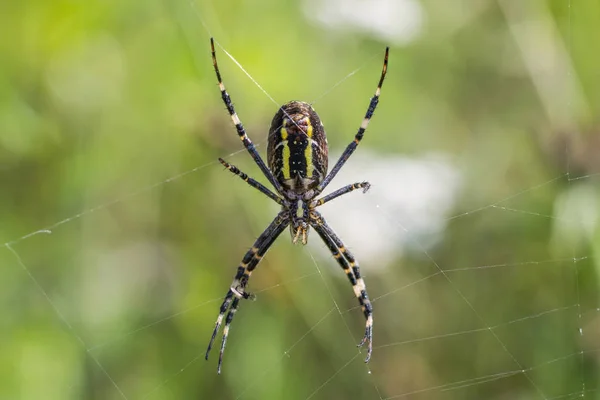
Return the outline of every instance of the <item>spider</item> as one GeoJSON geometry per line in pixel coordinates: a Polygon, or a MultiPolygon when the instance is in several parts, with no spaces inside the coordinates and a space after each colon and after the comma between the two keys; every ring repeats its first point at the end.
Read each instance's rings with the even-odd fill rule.
{"type": "Polygon", "coordinates": [[[332,170],[328,173],[328,147],[325,131],[319,117],[310,104],[299,101],[291,101],[281,106],[273,118],[268,135],[267,166],[248,137],[222,81],[216,58],[214,41],[210,38],[212,60],[222,98],[241,141],[264,175],[275,189],[276,193],[219,157],[220,163],[227,169],[280,205],[281,210],[244,256],[238,267],[237,272],[220,308],[214,329],[205,356],[207,360],[215,339],[227,311],[220,350],[217,373],[221,372],[223,356],[231,324],[241,299],[254,299],[254,295],[246,290],[250,276],[264,255],[280,234],[289,226],[293,244],[300,240],[303,245],[307,243],[310,226],[317,232],[349,279],[366,320],[365,334],[358,346],[367,345],[366,363],[370,360],[372,352],[373,320],[373,311],[357,261],[316,208],[338,197],[358,189],[369,190],[369,182],[359,182],[347,185],[321,198],[317,198],[333,179],[358,146],[378,103],[381,89],[387,70],[389,47],[386,47],[382,71],[376,91],[370,102],[365,116],[354,138],[337,161],[332,170]]]}

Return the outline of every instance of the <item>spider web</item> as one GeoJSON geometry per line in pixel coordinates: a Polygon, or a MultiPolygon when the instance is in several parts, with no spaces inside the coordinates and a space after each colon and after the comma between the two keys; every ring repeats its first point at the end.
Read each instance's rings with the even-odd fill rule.
{"type": "MultiPolygon", "coordinates": [[[[212,161],[155,179],[163,170],[138,171],[133,165],[122,166],[117,173],[132,173],[123,190],[108,186],[108,201],[98,201],[102,192],[74,204],[95,204],[40,229],[34,217],[29,233],[4,242],[5,292],[10,305],[25,317],[8,321],[9,358],[18,361],[16,370],[36,385],[22,385],[13,392],[0,392],[1,397],[38,398],[282,398],[370,398],[383,400],[399,398],[520,398],[564,399],[597,398],[597,345],[594,341],[598,318],[593,285],[594,246],[580,244],[598,231],[597,203],[599,172],[581,173],[576,145],[566,140],[561,149],[567,162],[553,177],[533,173],[525,185],[507,185],[509,192],[479,193],[465,183],[456,163],[437,154],[401,159],[392,155],[375,154],[363,145],[334,181],[332,188],[368,178],[374,186],[367,195],[352,194],[323,207],[323,214],[359,258],[375,309],[375,345],[373,361],[363,364],[364,353],[354,347],[362,335],[363,321],[349,286],[324,246],[313,237],[308,247],[291,247],[282,234],[250,283],[261,301],[243,303],[233,325],[221,377],[216,375],[215,353],[207,363],[202,358],[217,310],[234,270],[223,265],[236,265],[248,245],[246,238],[259,235],[274,210],[252,218],[260,196],[233,179],[218,187],[232,187],[216,203],[205,195],[198,212],[207,221],[196,229],[201,233],[214,230],[214,241],[226,236],[231,243],[231,253],[201,261],[215,270],[194,274],[195,263],[210,251],[210,242],[182,247],[191,254],[176,256],[173,243],[182,240],[166,223],[156,243],[146,241],[123,225],[146,229],[149,222],[187,217],[177,213],[161,216],[155,204],[180,204],[182,209],[200,197],[191,197],[224,179],[219,162],[212,161]],[[210,217],[229,201],[249,218],[236,225],[212,227],[219,219],[210,217]],[[415,202],[398,203],[398,192],[415,191],[423,207],[410,208],[415,202]],[[506,241],[509,234],[523,239],[518,248],[502,248],[519,240],[506,241]],[[421,221],[432,213],[437,218],[426,224],[421,221]],[[557,230],[552,237],[535,230],[557,230]],[[148,184],[132,184],[146,177],[150,176],[148,184]],[[182,276],[189,276],[188,286],[182,286],[182,276]],[[430,193],[431,186],[445,189],[430,193]]],[[[216,11],[190,4],[174,12],[186,43],[206,43],[212,25],[217,26],[216,11]],[[199,20],[203,29],[189,29],[199,20]]],[[[219,44],[228,90],[251,83],[272,103],[279,104],[250,72],[219,44]],[[236,79],[233,66],[243,71],[236,79]]],[[[327,102],[358,79],[373,83],[379,72],[379,54],[375,54],[316,98],[315,103],[327,102]]],[[[513,22],[527,12],[506,2],[498,2],[529,69],[536,67],[525,24],[513,22]]],[[[556,113],[544,78],[531,75],[553,126],[565,126],[565,113],[556,113]]],[[[226,158],[259,179],[243,149],[228,154],[226,158]]],[[[198,70],[206,72],[206,50],[189,44],[198,70]]],[[[375,143],[375,132],[386,130],[382,124],[370,128],[367,137],[375,143]]],[[[246,101],[240,88],[232,95],[238,106],[246,101]]],[[[385,119],[385,96],[374,120],[385,119]]],[[[565,83],[575,80],[570,68],[563,69],[565,83]]],[[[244,123],[252,128],[252,118],[239,111],[244,123]]],[[[566,100],[569,108],[580,100],[575,97],[566,100]]],[[[251,134],[252,139],[262,148],[265,142],[251,134]]],[[[383,94],[394,81],[388,78],[383,94]]]]}

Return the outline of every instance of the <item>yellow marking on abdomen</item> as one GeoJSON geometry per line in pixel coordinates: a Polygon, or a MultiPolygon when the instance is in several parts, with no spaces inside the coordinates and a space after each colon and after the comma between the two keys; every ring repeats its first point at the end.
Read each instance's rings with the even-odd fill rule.
{"type": "MultiPolygon", "coordinates": [[[[283,149],[282,153],[283,161],[282,170],[284,179],[290,179],[291,175],[290,168],[290,160],[291,154],[290,149],[287,142],[288,134],[286,127],[282,127],[280,131],[283,149]]],[[[284,119],[284,126],[286,125],[287,119],[284,119]]]]}
{"type": "Polygon", "coordinates": [[[312,150],[312,142],[313,128],[309,118],[306,118],[307,122],[307,130],[306,132],[308,137],[304,157],[305,155],[306,169],[306,178],[312,178],[313,176],[314,166],[312,160],[313,151],[312,150]]]}

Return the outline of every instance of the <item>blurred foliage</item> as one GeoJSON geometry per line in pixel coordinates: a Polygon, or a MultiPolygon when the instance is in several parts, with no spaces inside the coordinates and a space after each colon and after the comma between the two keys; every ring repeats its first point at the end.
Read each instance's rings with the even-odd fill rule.
{"type": "Polygon", "coordinates": [[[375,303],[375,351],[368,371],[354,345],[360,338],[364,320],[355,306],[350,287],[332,259],[314,251],[322,246],[314,234],[308,249],[292,245],[284,233],[253,275],[250,286],[260,293],[258,302],[243,302],[232,327],[222,375],[216,376],[217,352],[203,360],[220,301],[243,254],[276,213],[269,200],[225,172],[216,159],[222,156],[259,180],[265,181],[240,144],[219,96],[209,52],[209,34],[216,36],[223,77],[248,132],[263,153],[267,127],[279,104],[294,98],[313,101],[327,128],[330,146],[340,152],[358,127],[377,80],[385,42],[359,29],[334,29],[319,22],[320,2],[232,1],[31,1],[0,4],[0,209],[0,399],[336,399],[361,398],[472,399],[598,398],[598,271],[600,256],[600,52],[600,3],[594,0],[512,1],[508,0],[410,1],[422,8],[421,33],[403,44],[392,43],[389,71],[378,110],[359,150],[393,157],[418,157],[432,152],[446,154],[461,173],[463,184],[440,241],[428,250],[418,245],[375,270],[358,254],[373,299],[386,295],[375,303]],[[222,50],[230,52],[278,104],[274,104],[222,50]]]}

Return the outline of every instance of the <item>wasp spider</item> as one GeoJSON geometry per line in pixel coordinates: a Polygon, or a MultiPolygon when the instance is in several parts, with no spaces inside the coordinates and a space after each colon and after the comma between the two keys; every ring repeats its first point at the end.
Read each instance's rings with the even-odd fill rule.
{"type": "Polygon", "coordinates": [[[246,290],[250,276],[266,252],[280,234],[289,225],[293,243],[306,244],[310,226],[314,229],[324,242],[349,279],[366,320],[365,334],[358,346],[367,345],[366,363],[372,355],[373,319],[372,308],[360,271],[358,262],[318,211],[317,207],[357,189],[369,190],[369,182],[360,182],[347,185],[321,198],[317,198],[333,179],[357,147],[361,140],[378,103],[381,89],[387,70],[389,48],[386,48],[382,72],[375,94],[371,99],[365,116],[353,140],[347,147],[330,172],[328,173],[328,148],[325,131],[319,117],[310,104],[294,100],[281,106],[273,118],[268,136],[267,166],[248,137],[222,81],[215,53],[214,40],[210,38],[212,59],[222,97],[241,141],[264,175],[275,189],[275,193],[223,159],[218,159],[227,169],[280,205],[281,211],[246,253],[238,267],[235,277],[223,301],[206,353],[207,359],[226,313],[218,364],[220,374],[223,355],[231,323],[241,300],[254,297],[246,290]]]}

